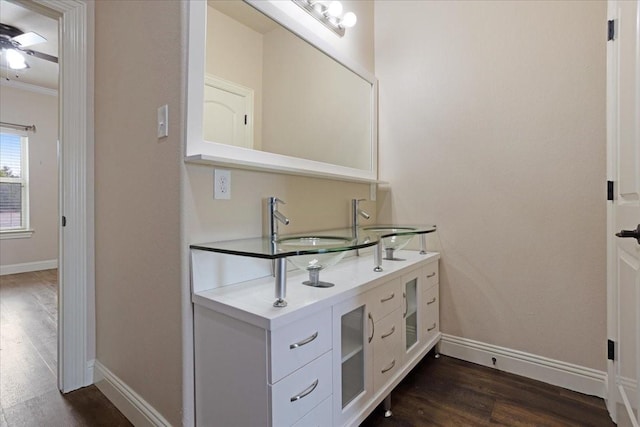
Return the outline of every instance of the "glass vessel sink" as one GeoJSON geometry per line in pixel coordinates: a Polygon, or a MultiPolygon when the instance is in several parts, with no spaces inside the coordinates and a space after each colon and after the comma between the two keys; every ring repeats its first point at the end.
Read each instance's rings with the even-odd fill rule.
{"type": "Polygon", "coordinates": [[[287,252],[296,251],[297,253],[314,252],[310,254],[294,256],[288,257],[288,260],[295,266],[301,270],[309,272],[309,280],[302,282],[303,284],[316,287],[330,287],[335,285],[333,283],[325,282],[319,280],[320,271],[324,269],[332,266],[339,262],[347,253],[343,248],[350,248],[356,241],[356,239],[332,236],[299,236],[295,237],[283,238],[276,241],[276,250],[282,252],[287,252]]]}
{"type": "Polygon", "coordinates": [[[383,259],[390,260],[403,260],[394,256],[394,252],[403,249],[411,240],[415,236],[418,229],[417,227],[383,226],[371,226],[361,228],[367,232],[375,234],[381,241],[386,255],[383,259]]]}

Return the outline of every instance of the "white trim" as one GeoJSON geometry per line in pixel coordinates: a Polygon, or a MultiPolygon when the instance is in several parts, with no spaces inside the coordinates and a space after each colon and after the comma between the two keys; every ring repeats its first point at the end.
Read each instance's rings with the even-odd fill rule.
{"type": "Polygon", "coordinates": [[[59,147],[60,213],[69,219],[65,227],[59,227],[59,281],[58,354],[58,388],[63,392],[68,392],[93,383],[93,378],[87,376],[87,363],[95,357],[95,312],[94,289],[95,285],[94,264],[94,171],[93,90],[94,3],[90,0],[35,0],[27,2],[18,0],[29,7],[38,9],[44,13],[56,13],[59,17],[60,70],[59,74],[60,104],[59,147]]]}
{"type": "Polygon", "coordinates": [[[32,236],[35,230],[33,229],[18,229],[16,230],[6,230],[0,231],[0,240],[18,239],[29,238],[32,236]]]}
{"type": "Polygon", "coordinates": [[[469,339],[443,334],[440,344],[440,353],[449,356],[485,366],[493,367],[492,357],[496,358],[495,368],[507,372],[515,374],[578,392],[603,398],[606,396],[606,386],[607,376],[606,372],[593,369],[545,357],[503,347],[493,345],[469,339]]]}
{"type": "Polygon", "coordinates": [[[0,82],[0,86],[5,86],[15,88],[15,89],[27,91],[44,95],[58,97],[58,90],[21,82],[16,81],[12,80],[8,80],[2,79],[0,82]]]}
{"type": "Polygon", "coordinates": [[[95,384],[102,393],[136,426],[172,426],[164,417],[129,386],[101,363],[95,359],[93,366],[95,373],[95,384]]]}
{"type": "MultiPolygon", "coordinates": [[[[185,162],[212,165],[219,165],[237,168],[316,177],[355,182],[377,182],[377,107],[378,83],[375,76],[348,56],[341,53],[305,26],[288,15],[277,2],[245,0],[249,4],[296,34],[345,66],[371,84],[371,153],[369,169],[358,169],[261,151],[206,141],[203,138],[203,122],[205,67],[205,41],[202,35],[206,33],[206,14],[207,2],[195,1],[188,2],[188,41],[185,131],[185,162]]],[[[300,8],[292,4],[296,11],[300,8]]]]}
{"type": "Polygon", "coordinates": [[[0,276],[6,275],[38,271],[53,269],[56,269],[58,266],[58,259],[51,259],[53,260],[48,260],[15,264],[8,265],[4,265],[0,266],[0,276]]]}

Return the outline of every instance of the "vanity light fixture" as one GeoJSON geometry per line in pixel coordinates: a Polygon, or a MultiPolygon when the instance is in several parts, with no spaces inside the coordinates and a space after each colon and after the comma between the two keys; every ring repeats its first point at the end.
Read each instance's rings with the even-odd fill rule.
{"type": "Polygon", "coordinates": [[[321,23],[341,37],[345,35],[345,29],[352,27],[357,23],[357,16],[352,12],[348,12],[342,15],[343,7],[339,1],[302,0],[292,0],[294,3],[302,8],[321,23]]]}

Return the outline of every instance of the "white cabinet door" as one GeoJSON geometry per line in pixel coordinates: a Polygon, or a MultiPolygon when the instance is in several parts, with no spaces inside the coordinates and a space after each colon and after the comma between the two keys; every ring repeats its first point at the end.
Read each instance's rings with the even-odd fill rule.
{"type": "Polygon", "coordinates": [[[372,358],[373,320],[369,310],[366,294],[361,294],[352,299],[333,306],[333,397],[334,425],[339,426],[345,425],[366,406],[372,392],[372,383],[371,368],[372,358]]]}
{"type": "Polygon", "coordinates": [[[401,347],[403,350],[404,360],[408,360],[418,353],[422,346],[423,338],[421,333],[423,318],[423,308],[420,302],[422,299],[422,289],[423,285],[422,274],[422,269],[417,269],[403,276],[402,280],[403,286],[402,336],[401,347]]]}

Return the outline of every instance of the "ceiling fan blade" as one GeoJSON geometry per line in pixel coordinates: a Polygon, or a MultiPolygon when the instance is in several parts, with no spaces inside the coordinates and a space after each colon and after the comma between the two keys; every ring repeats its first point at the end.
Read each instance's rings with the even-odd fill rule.
{"type": "Polygon", "coordinates": [[[19,43],[20,47],[26,47],[45,42],[48,40],[40,35],[32,31],[15,36],[12,40],[19,43]]]}
{"type": "Polygon", "coordinates": [[[28,49],[21,49],[24,53],[28,55],[55,63],[58,63],[58,58],[54,56],[40,52],[28,49]]]}

